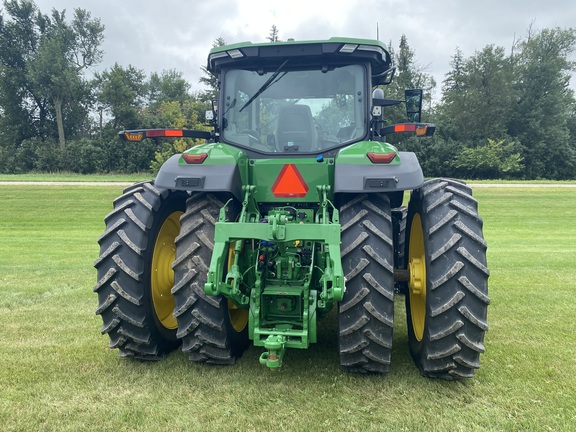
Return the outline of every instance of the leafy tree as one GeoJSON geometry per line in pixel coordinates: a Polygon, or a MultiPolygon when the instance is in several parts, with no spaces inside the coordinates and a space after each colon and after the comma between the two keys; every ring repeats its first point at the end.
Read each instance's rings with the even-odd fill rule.
{"type": "Polygon", "coordinates": [[[168,101],[176,101],[182,104],[189,100],[190,96],[189,94],[191,86],[183,77],[182,73],[175,70],[168,70],[159,74],[155,72],[152,73],[148,83],[148,90],[149,104],[152,106],[168,101]]]}
{"type": "Polygon", "coordinates": [[[444,94],[453,91],[463,90],[466,86],[465,81],[466,76],[465,67],[465,60],[462,52],[460,48],[456,46],[455,53],[452,57],[450,64],[452,68],[446,75],[446,77],[443,83],[442,90],[444,94]]]}
{"type": "MultiPolygon", "coordinates": [[[[201,96],[207,100],[212,100],[216,99],[218,91],[218,82],[217,77],[208,70],[206,66],[202,66],[201,69],[204,75],[204,76],[199,79],[199,82],[207,87],[207,90],[201,96]]],[[[226,45],[226,41],[221,37],[219,37],[213,42],[212,47],[213,48],[226,45]]]]}
{"type": "Polygon", "coordinates": [[[37,9],[32,1],[4,1],[4,8],[7,18],[0,14],[0,104],[2,111],[0,118],[0,132],[3,138],[2,146],[8,149],[7,153],[13,153],[16,149],[18,144],[24,140],[43,133],[49,114],[48,102],[43,98],[35,93],[35,89],[28,79],[28,61],[38,47],[40,35],[36,25],[37,21],[37,9]]]}
{"type": "MultiPolygon", "coordinates": [[[[50,132],[47,122],[56,121],[60,147],[63,151],[65,147],[65,114],[79,104],[87,103],[85,83],[82,74],[83,70],[98,63],[103,55],[99,47],[103,39],[104,28],[99,19],[92,19],[90,13],[81,9],[76,9],[72,21],[67,23],[64,11],[60,12],[53,10],[50,16],[42,14],[37,8],[33,1],[27,0],[4,1],[4,6],[9,16],[9,20],[0,19],[0,61],[3,66],[1,80],[0,104],[8,115],[10,121],[14,120],[18,128],[36,129],[36,134],[46,134],[50,132]]],[[[16,132],[17,140],[26,139],[25,134],[16,132]]]]}
{"type": "Polygon", "coordinates": [[[108,110],[112,117],[109,125],[112,129],[117,130],[122,128],[127,129],[134,129],[142,126],[140,117],[140,113],[144,103],[147,89],[144,72],[130,65],[125,68],[116,63],[113,67],[101,73],[96,75],[97,85],[97,95],[98,101],[102,108],[108,110]]]}
{"type": "Polygon", "coordinates": [[[396,88],[396,93],[399,98],[403,98],[405,89],[412,89],[414,88],[423,89],[424,93],[424,99],[430,106],[431,100],[431,94],[436,85],[434,78],[430,74],[426,73],[426,66],[418,65],[415,60],[415,52],[410,47],[406,36],[402,35],[400,40],[398,53],[395,55],[394,62],[397,68],[395,82],[396,88]]]}
{"type": "Polygon", "coordinates": [[[273,24],[270,30],[270,32],[266,39],[270,41],[271,42],[278,42],[280,41],[279,36],[279,31],[277,27],[273,24]]]}
{"type": "Polygon", "coordinates": [[[515,102],[512,111],[513,115],[509,123],[510,134],[518,138],[522,145],[526,168],[526,178],[553,178],[560,179],[573,178],[576,171],[576,145],[570,132],[570,120],[575,102],[573,92],[569,87],[571,74],[575,69],[575,62],[570,60],[570,55],[574,52],[576,45],[576,30],[555,28],[532,33],[531,28],[526,38],[519,43],[515,61],[515,102]]]}
{"type": "Polygon", "coordinates": [[[522,158],[519,151],[517,142],[508,142],[505,140],[496,141],[488,138],[483,144],[475,148],[464,148],[455,158],[452,165],[458,171],[457,174],[461,177],[475,179],[489,179],[508,178],[522,171],[524,167],[522,158]]]}
{"type": "Polygon", "coordinates": [[[444,137],[456,140],[468,146],[474,146],[481,141],[487,138],[499,139],[507,137],[507,123],[511,116],[513,92],[512,85],[512,68],[510,60],[506,55],[503,48],[489,45],[468,59],[463,60],[461,51],[457,49],[451,63],[452,69],[447,75],[443,87],[442,105],[438,107],[438,115],[445,128],[441,133],[444,137]]]}
{"type": "Polygon", "coordinates": [[[71,42],[73,35],[70,28],[65,24],[63,15],[53,10],[53,16],[55,23],[54,28],[41,36],[37,52],[29,61],[28,69],[32,84],[36,87],[36,93],[50,101],[55,111],[60,150],[65,150],[65,138],[63,114],[63,103],[81,90],[82,84],[76,70],[66,56],[67,47],[71,42]]]}
{"type": "Polygon", "coordinates": [[[433,149],[445,150],[445,145],[455,149],[455,155],[444,154],[450,175],[493,176],[497,173],[504,177],[514,176],[528,178],[573,178],[576,170],[576,145],[573,132],[573,115],[576,104],[573,92],[569,87],[569,79],[576,66],[569,59],[576,45],[576,35],[574,30],[557,28],[535,32],[530,29],[526,38],[516,42],[510,55],[506,55],[503,47],[487,46],[466,60],[457,48],[451,64],[452,69],[445,77],[442,101],[437,107],[435,120],[439,126],[433,149]],[[497,161],[488,162],[487,159],[496,157],[497,161]],[[509,157],[502,156],[502,151],[507,152],[509,157]],[[452,141],[457,147],[449,146],[452,141]]]}

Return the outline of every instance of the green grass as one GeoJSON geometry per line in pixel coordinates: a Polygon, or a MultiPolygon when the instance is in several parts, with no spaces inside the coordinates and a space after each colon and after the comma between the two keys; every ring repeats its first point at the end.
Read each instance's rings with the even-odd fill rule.
{"type": "Polygon", "coordinates": [[[29,173],[27,174],[0,174],[0,181],[5,181],[16,182],[20,181],[33,182],[63,181],[84,182],[136,182],[150,179],[156,177],[150,173],[118,174],[95,174],[85,175],[73,173],[29,173]]]}
{"type": "Polygon", "coordinates": [[[531,180],[527,181],[513,180],[502,180],[498,179],[496,180],[467,180],[467,183],[476,184],[532,184],[563,185],[572,185],[576,184],[576,180],[531,180]]]}
{"type": "Polygon", "coordinates": [[[576,242],[576,189],[480,188],[475,191],[485,223],[485,236],[489,244],[488,261],[492,274],[489,281],[491,301],[485,354],[481,358],[482,366],[474,379],[464,382],[444,382],[421,377],[409,358],[402,296],[398,297],[392,370],[385,376],[361,377],[342,373],[338,366],[336,321],[333,314],[319,324],[319,342],[307,351],[288,350],[282,370],[274,374],[257,363],[261,350],[252,346],[234,367],[208,367],[189,363],[184,353],[175,352],[159,363],[140,363],[118,357],[117,352],[107,349],[108,338],[100,335],[101,321],[94,313],[98,301],[92,290],[97,275],[91,264],[98,255],[97,239],[104,229],[103,219],[122,187],[16,186],[0,186],[0,414],[1,430],[96,431],[319,430],[467,431],[472,430],[574,430],[576,423],[576,242]]]}

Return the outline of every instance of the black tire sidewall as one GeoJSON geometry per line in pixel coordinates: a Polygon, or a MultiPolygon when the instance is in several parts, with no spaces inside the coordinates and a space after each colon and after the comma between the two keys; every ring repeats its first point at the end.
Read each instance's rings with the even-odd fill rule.
{"type": "Polygon", "coordinates": [[[217,222],[222,205],[226,205],[226,221],[235,221],[242,206],[228,194],[211,194],[199,193],[193,195],[187,200],[185,213],[181,219],[181,236],[177,243],[177,253],[175,271],[175,305],[183,351],[188,352],[191,360],[200,363],[233,364],[248,346],[248,325],[238,333],[231,324],[227,298],[222,295],[210,296],[203,292],[213,254],[213,245],[216,226],[211,224],[217,222]],[[191,268],[196,270],[193,276],[189,276],[191,268]],[[212,249],[208,246],[208,242],[212,242],[212,249]],[[219,325],[211,325],[210,321],[219,325]]]}
{"type": "Polygon", "coordinates": [[[374,194],[344,196],[341,200],[340,211],[340,222],[343,228],[341,249],[344,254],[342,265],[346,281],[346,291],[343,299],[338,305],[339,346],[341,367],[344,371],[359,373],[381,373],[388,372],[392,350],[394,307],[394,291],[393,268],[394,254],[392,221],[390,204],[387,196],[374,194]],[[390,244],[372,232],[365,223],[369,223],[390,241],[390,244]],[[389,321],[387,325],[377,319],[378,315],[386,317],[389,321]],[[352,250],[348,248],[364,235],[366,235],[352,250]],[[367,334],[376,335],[381,342],[377,342],[367,334]],[[357,219],[362,211],[366,211],[365,215],[357,219]],[[367,263],[358,271],[362,261],[367,263]],[[382,262],[387,262],[389,267],[385,268],[382,262]],[[378,213],[387,213],[388,218],[378,213]],[[357,296],[361,296],[360,300],[353,300],[357,296]],[[372,284],[380,285],[377,290],[372,284]],[[355,302],[352,306],[348,306],[350,301],[355,302]],[[354,350],[354,346],[362,347],[354,350]],[[351,279],[348,274],[354,274],[351,279]],[[378,255],[376,260],[374,254],[378,255]]]}
{"type": "Polygon", "coordinates": [[[480,367],[479,356],[484,350],[483,339],[487,327],[486,314],[489,301],[487,293],[487,280],[489,273],[486,262],[486,245],[482,232],[482,221],[477,211],[477,201],[473,198],[471,189],[460,182],[449,179],[435,179],[427,181],[420,189],[414,191],[410,200],[407,227],[406,259],[410,258],[410,234],[413,228],[415,215],[419,213],[422,226],[426,279],[425,321],[421,341],[416,339],[412,321],[409,292],[406,298],[406,309],[409,344],[412,357],[423,375],[451,380],[473,377],[475,369],[480,367]]]}

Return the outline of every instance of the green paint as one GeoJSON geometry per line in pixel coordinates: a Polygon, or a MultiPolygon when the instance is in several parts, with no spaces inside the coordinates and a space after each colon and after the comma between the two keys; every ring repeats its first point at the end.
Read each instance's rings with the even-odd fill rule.
{"type": "MultiPolygon", "coordinates": [[[[246,153],[242,150],[232,146],[222,143],[208,143],[195,146],[184,152],[186,154],[207,154],[208,156],[202,165],[224,165],[237,164],[241,167],[245,165],[247,160],[246,153]]],[[[189,165],[180,157],[179,164],[182,165],[189,165]]]]}
{"type": "MultiPolygon", "coordinates": [[[[373,165],[366,155],[368,152],[381,153],[398,152],[397,148],[390,144],[385,142],[375,141],[360,141],[340,150],[335,163],[338,165],[343,165],[347,164],[354,165],[373,165]]],[[[389,165],[400,165],[400,157],[397,155],[393,161],[389,165]]]]}
{"type": "Polygon", "coordinates": [[[306,158],[289,158],[257,159],[249,161],[249,178],[250,184],[256,185],[255,198],[257,202],[277,202],[290,203],[295,202],[320,203],[321,199],[316,188],[321,185],[333,184],[334,172],[334,159],[324,159],[321,163],[317,162],[316,156],[306,158]],[[301,197],[278,197],[274,195],[272,188],[284,166],[291,163],[297,169],[306,185],[307,189],[305,196],[301,197]]]}
{"type": "Polygon", "coordinates": [[[285,348],[306,348],[317,340],[316,325],[317,311],[324,313],[330,310],[335,302],[342,300],[344,292],[344,278],[340,255],[340,233],[339,214],[328,198],[328,187],[317,185],[314,191],[320,204],[317,208],[298,209],[288,205],[273,207],[265,214],[260,214],[254,204],[257,188],[253,186],[243,187],[246,194],[238,222],[226,222],[223,209],[216,225],[213,253],[204,292],[209,295],[223,294],[238,306],[249,309],[249,335],[256,346],[263,346],[269,351],[259,360],[272,369],[281,366],[285,348]],[[234,260],[225,267],[229,255],[230,248],[234,249],[234,260]]]}

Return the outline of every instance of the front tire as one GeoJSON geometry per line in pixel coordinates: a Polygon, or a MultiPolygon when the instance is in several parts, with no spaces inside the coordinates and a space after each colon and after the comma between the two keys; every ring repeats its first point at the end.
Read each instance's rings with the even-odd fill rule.
{"type": "Polygon", "coordinates": [[[173,284],[173,273],[171,268],[175,252],[174,240],[180,231],[179,218],[184,210],[186,194],[158,188],[150,181],[137,184],[125,189],[123,194],[114,201],[114,210],[105,217],[106,229],[99,239],[100,255],[94,264],[98,273],[98,281],[94,288],[98,295],[99,304],[96,313],[102,316],[103,323],[102,334],[109,334],[111,348],[118,348],[121,356],[128,356],[143,360],[157,360],[180,345],[176,335],[176,322],[172,317],[174,305],[170,291],[173,284]]]}
{"type": "Polygon", "coordinates": [[[479,366],[479,355],[485,350],[483,342],[487,327],[487,307],[489,303],[487,281],[489,274],[486,262],[486,245],[482,232],[482,221],[477,211],[477,204],[469,187],[457,181],[444,179],[436,179],[425,182],[421,188],[413,192],[409,204],[406,243],[406,258],[410,276],[406,298],[406,308],[410,349],[413,359],[423,375],[451,380],[472,377],[479,366]]]}
{"type": "Polygon", "coordinates": [[[346,280],[346,289],[343,300],[339,304],[339,338],[340,362],[342,369],[348,372],[365,373],[383,373],[388,371],[391,359],[394,309],[394,249],[392,237],[393,233],[389,197],[374,194],[356,196],[340,207],[340,219],[342,227],[342,264],[346,280]]]}

